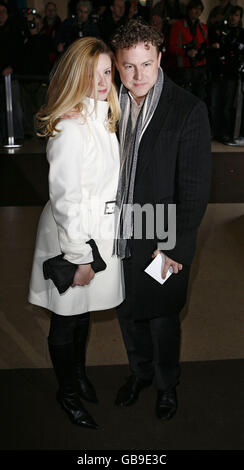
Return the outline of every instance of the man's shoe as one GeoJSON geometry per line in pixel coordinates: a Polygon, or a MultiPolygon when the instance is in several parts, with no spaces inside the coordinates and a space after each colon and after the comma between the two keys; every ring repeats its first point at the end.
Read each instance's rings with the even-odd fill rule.
{"type": "Polygon", "coordinates": [[[127,381],[119,390],[115,401],[115,405],[122,407],[131,405],[135,403],[137,401],[140,391],[144,388],[152,384],[152,380],[143,380],[133,375],[131,375],[127,381]]]}
{"type": "Polygon", "coordinates": [[[176,390],[177,389],[173,388],[166,391],[159,390],[158,392],[156,404],[156,413],[157,417],[161,420],[168,420],[172,418],[175,413],[177,409],[177,399],[176,390]]]}

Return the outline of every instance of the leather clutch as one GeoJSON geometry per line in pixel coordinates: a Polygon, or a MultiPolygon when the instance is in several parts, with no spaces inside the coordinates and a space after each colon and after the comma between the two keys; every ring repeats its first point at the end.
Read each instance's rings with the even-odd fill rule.
{"type": "MultiPolygon", "coordinates": [[[[63,253],[47,260],[43,262],[43,273],[45,279],[51,279],[61,295],[63,293],[72,285],[75,272],[77,268],[77,264],[72,263],[63,258],[63,253]]],[[[86,242],[90,245],[92,249],[93,259],[94,261],[90,263],[92,268],[95,273],[100,271],[105,270],[107,265],[102,258],[100,254],[97,246],[94,240],[92,239],[86,242]]]]}

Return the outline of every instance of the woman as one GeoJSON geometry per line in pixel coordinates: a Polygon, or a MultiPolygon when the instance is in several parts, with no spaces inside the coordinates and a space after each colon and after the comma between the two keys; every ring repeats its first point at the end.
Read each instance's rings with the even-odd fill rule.
{"type": "Polygon", "coordinates": [[[123,286],[120,260],[112,254],[113,250],[114,226],[113,202],[116,196],[119,168],[119,150],[115,132],[119,114],[119,108],[116,91],[112,81],[113,71],[111,53],[103,42],[95,38],[85,37],[72,44],[62,57],[52,77],[49,88],[47,104],[38,115],[42,135],[48,136],[47,157],[50,165],[49,178],[50,200],[44,208],[39,224],[30,287],[29,302],[47,308],[52,312],[48,341],[50,354],[59,385],[57,400],[66,411],[74,424],[96,428],[96,423],[83,406],[80,397],[93,402],[97,401],[96,393],[85,372],[85,350],[89,324],[89,312],[111,308],[123,302],[123,286]],[[43,276],[43,261],[64,252],[64,258],[77,266],[72,286],[61,296],[51,280],[45,280],[43,276]],[[93,259],[91,246],[85,242],[93,238],[97,244],[100,254],[107,265],[106,269],[95,274],[91,266],[93,259]],[[71,114],[73,118],[62,118],[71,114]]]}

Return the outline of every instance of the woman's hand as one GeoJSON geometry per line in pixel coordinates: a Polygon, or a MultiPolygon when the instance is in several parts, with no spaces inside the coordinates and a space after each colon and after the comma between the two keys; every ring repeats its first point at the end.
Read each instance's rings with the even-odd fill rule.
{"type": "Polygon", "coordinates": [[[91,264],[85,264],[83,265],[78,265],[77,269],[74,276],[72,287],[88,285],[93,278],[94,278],[95,274],[91,266],[91,264]]]}
{"type": "MultiPolygon", "coordinates": [[[[164,267],[162,273],[162,278],[165,279],[167,272],[170,266],[172,266],[173,270],[173,273],[176,274],[183,269],[183,265],[171,259],[165,255],[165,262],[164,267]]],[[[162,251],[158,250],[155,250],[153,253],[152,258],[154,258],[162,251]]]]}

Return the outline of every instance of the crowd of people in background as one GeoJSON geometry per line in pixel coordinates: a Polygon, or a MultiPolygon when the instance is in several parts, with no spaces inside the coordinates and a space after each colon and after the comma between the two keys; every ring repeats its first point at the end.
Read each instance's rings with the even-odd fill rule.
{"type": "Polygon", "coordinates": [[[219,5],[211,9],[206,25],[200,20],[205,4],[200,0],[191,0],[186,4],[176,0],[161,0],[152,6],[153,2],[141,2],[137,0],[71,0],[68,4],[68,18],[61,22],[55,2],[46,2],[44,16],[31,9],[18,9],[16,5],[20,2],[0,2],[0,70],[1,74],[0,89],[0,139],[6,139],[4,77],[11,74],[14,111],[14,123],[15,139],[31,138],[35,133],[34,116],[44,102],[50,73],[61,55],[76,39],[86,36],[101,38],[109,45],[116,28],[132,18],[140,17],[164,35],[162,66],[164,70],[172,80],[206,102],[208,107],[213,139],[226,143],[233,139],[236,111],[236,100],[238,84],[242,78],[244,66],[244,30],[242,26],[243,8],[227,0],[219,0],[219,5]]]}

